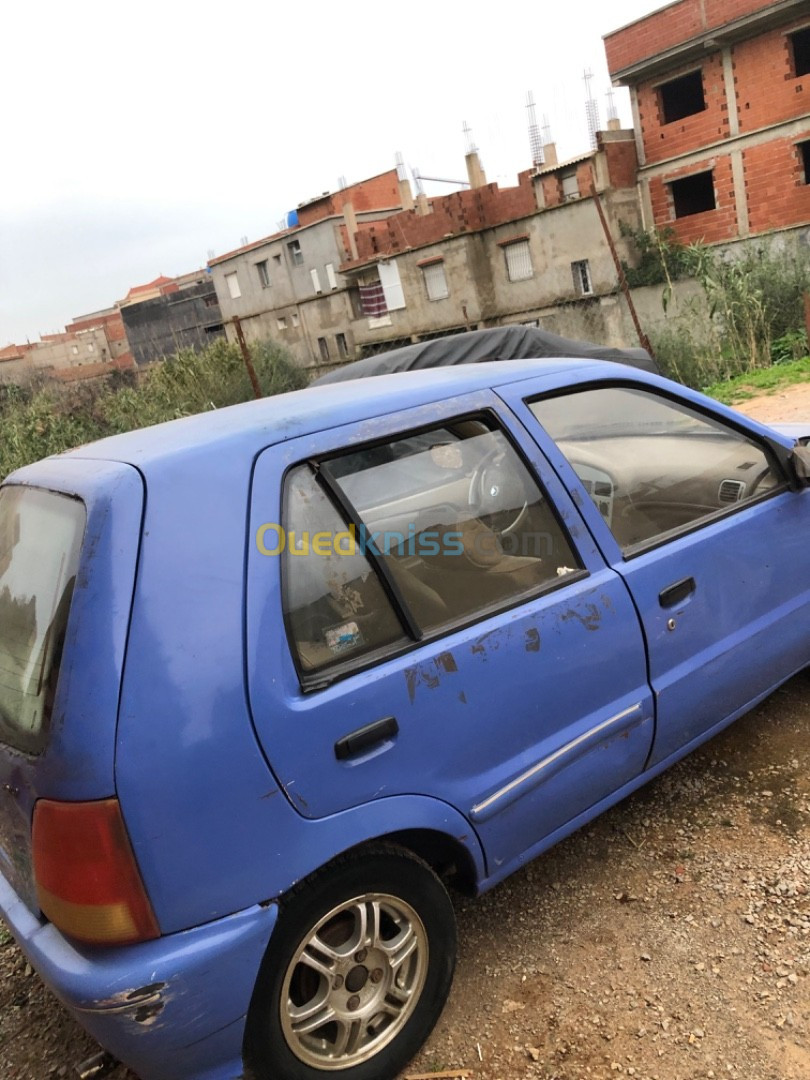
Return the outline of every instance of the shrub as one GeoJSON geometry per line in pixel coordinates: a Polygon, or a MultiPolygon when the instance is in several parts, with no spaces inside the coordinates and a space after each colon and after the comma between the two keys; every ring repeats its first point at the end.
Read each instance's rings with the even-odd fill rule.
{"type": "MultiPolygon", "coordinates": [[[[254,394],[239,347],[220,339],[198,354],[188,349],[136,375],[118,375],[104,382],[60,388],[53,386],[34,392],[14,386],[0,386],[0,479],[18,467],[94,439],[249,400],[254,394]]],[[[268,341],[251,346],[251,355],[264,397],[306,386],[308,378],[283,349],[268,341]]]]}
{"type": "Polygon", "coordinates": [[[630,229],[626,224],[621,223],[621,232],[623,237],[627,238],[635,249],[637,259],[633,266],[622,260],[622,266],[628,285],[632,288],[661,284],[671,286],[672,282],[690,275],[691,266],[688,248],[679,242],[671,228],[647,231],[630,229]]]}

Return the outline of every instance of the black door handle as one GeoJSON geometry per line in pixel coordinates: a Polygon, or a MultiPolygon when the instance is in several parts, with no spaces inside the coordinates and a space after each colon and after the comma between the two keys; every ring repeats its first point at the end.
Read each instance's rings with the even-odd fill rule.
{"type": "Polygon", "coordinates": [[[666,608],[671,607],[686,599],[691,594],[696,590],[696,584],[694,578],[688,577],[674,583],[662,590],[659,594],[659,602],[661,607],[666,608]]]}
{"type": "Polygon", "coordinates": [[[396,736],[399,730],[396,718],[392,716],[374,722],[356,730],[337,740],[334,746],[335,757],[339,760],[344,760],[360,753],[377,744],[396,736]]]}

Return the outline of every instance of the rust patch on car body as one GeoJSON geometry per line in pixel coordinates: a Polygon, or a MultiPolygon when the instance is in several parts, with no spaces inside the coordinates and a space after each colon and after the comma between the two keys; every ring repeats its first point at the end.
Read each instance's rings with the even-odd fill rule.
{"type": "Polygon", "coordinates": [[[525,635],[525,643],[524,647],[526,652],[539,652],[541,647],[541,639],[539,631],[534,628],[526,630],[525,635]]]}
{"type": "Polygon", "coordinates": [[[579,621],[586,630],[591,631],[595,631],[599,629],[601,622],[601,613],[595,604],[587,604],[585,607],[585,613],[574,609],[570,609],[559,617],[561,621],[568,621],[572,619],[579,621]]]}
{"type": "Polygon", "coordinates": [[[442,674],[452,674],[458,671],[457,663],[452,653],[447,650],[429,661],[408,668],[404,671],[410,703],[414,704],[417,688],[421,684],[431,690],[437,689],[440,684],[442,674]]]}

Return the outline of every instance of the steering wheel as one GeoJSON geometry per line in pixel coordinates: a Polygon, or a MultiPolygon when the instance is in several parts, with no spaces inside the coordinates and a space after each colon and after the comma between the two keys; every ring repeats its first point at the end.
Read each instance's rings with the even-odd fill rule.
{"type": "Polygon", "coordinates": [[[778,481],[771,467],[767,465],[766,469],[761,470],[750,482],[746,498],[751,499],[756,495],[767,479],[771,479],[771,487],[777,486],[778,481]]]}
{"type": "Polygon", "coordinates": [[[489,527],[499,536],[509,535],[522,524],[528,512],[528,500],[524,485],[519,477],[511,467],[504,449],[496,447],[486,454],[475,469],[470,481],[468,501],[476,516],[488,518],[489,527]],[[497,523],[503,519],[507,521],[502,527],[497,523]]]}

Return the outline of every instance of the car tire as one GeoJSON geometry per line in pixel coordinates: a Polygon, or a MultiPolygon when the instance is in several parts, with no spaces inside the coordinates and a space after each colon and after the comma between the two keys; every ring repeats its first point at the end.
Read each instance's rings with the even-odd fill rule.
{"type": "Polygon", "coordinates": [[[322,1080],[331,1073],[343,1080],[393,1080],[424,1043],[442,1011],[452,982],[456,956],[456,927],[453,909],[446,888],[428,865],[408,851],[392,845],[375,845],[340,857],[289,892],[283,900],[277,924],[263,958],[246,1021],[244,1048],[246,1075],[254,1080],[322,1080]]]}

